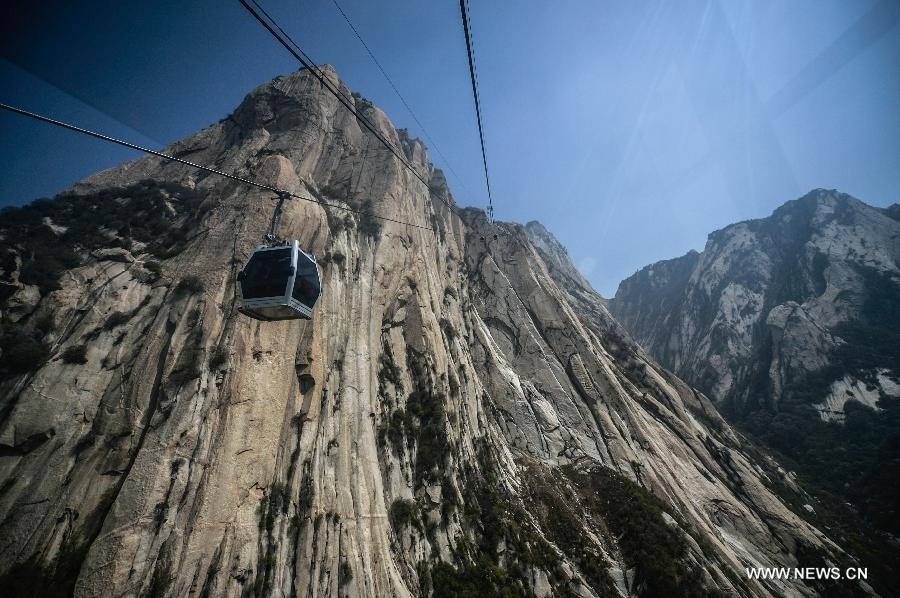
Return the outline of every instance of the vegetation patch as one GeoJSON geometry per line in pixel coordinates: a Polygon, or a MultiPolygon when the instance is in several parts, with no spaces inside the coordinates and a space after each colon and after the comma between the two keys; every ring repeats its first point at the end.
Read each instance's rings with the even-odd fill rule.
{"type": "Polygon", "coordinates": [[[345,230],[352,230],[354,226],[354,222],[350,213],[338,208],[326,207],[325,209],[329,230],[332,236],[336,236],[345,230]]]}
{"type": "Polygon", "coordinates": [[[418,505],[415,501],[406,499],[395,499],[392,503],[389,512],[389,520],[395,532],[398,533],[406,527],[411,526],[417,530],[421,530],[418,505]]]}
{"type": "Polygon", "coordinates": [[[385,342],[379,361],[378,382],[379,386],[378,390],[380,398],[389,406],[393,406],[396,393],[402,392],[403,388],[401,380],[400,370],[394,362],[388,345],[385,342]]]}
{"type": "MultiPolygon", "coordinates": [[[[882,395],[878,401],[879,413],[851,398],[844,406],[844,423],[824,422],[813,406],[830,393],[832,384],[848,375],[868,383],[873,390],[878,370],[886,368],[895,379],[900,373],[900,285],[886,274],[858,264],[855,269],[867,293],[853,299],[861,306],[858,319],[835,326],[830,332],[845,341],[829,357],[829,366],[791,379],[777,408],[764,400],[747,411],[733,404],[728,409],[729,419],[762,444],[773,449],[779,461],[798,474],[806,487],[814,492],[819,502],[817,520],[842,537],[850,552],[865,561],[873,575],[873,583],[879,591],[900,593],[900,586],[894,573],[900,564],[900,547],[885,535],[900,536],[900,490],[896,482],[900,475],[900,400],[882,395]]],[[[761,368],[752,381],[749,396],[770,397],[768,368],[761,368]]],[[[772,360],[773,343],[767,331],[761,329],[757,343],[761,348],[753,362],[768,364],[772,360]]],[[[822,278],[827,265],[820,257],[813,265],[814,278],[822,278]]],[[[809,517],[802,507],[809,499],[804,497],[794,508],[801,516],[809,517]]],[[[780,494],[791,501],[792,493],[780,486],[780,494]]],[[[805,289],[799,300],[809,295],[810,289],[805,289]]]]}
{"type": "Polygon", "coordinates": [[[181,279],[176,287],[176,292],[187,295],[193,295],[201,293],[205,290],[205,285],[203,281],[199,276],[193,275],[188,275],[181,279]]]}
{"type": "Polygon", "coordinates": [[[880,413],[856,401],[848,401],[844,407],[844,424],[823,421],[811,406],[800,404],[785,404],[778,413],[761,410],[749,414],[741,423],[742,427],[777,451],[781,460],[820,490],[851,500],[871,523],[896,535],[900,535],[900,494],[896,481],[900,475],[900,399],[884,397],[879,400],[880,413]]]}
{"type": "Polygon", "coordinates": [[[339,564],[338,579],[338,584],[342,587],[350,583],[353,578],[352,568],[350,564],[345,559],[339,564]]]}
{"type": "Polygon", "coordinates": [[[313,506],[314,490],[312,479],[308,472],[305,472],[301,480],[298,496],[297,511],[300,516],[304,518],[308,518],[313,506]]]}
{"type": "Polygon", "coordinates": [[[900,549],[891,538],[900,535],[900,448],[900,399],[883,397],[877,402],[882,411],[877,412],[853,400],[844,405],[845,423],[823,422],[812,406],[785,403],[778,413],[760,410],[751,413],[740,423],[741,427],[774,451],[779,462],[789,469],[797,472],[805,488],[816,496],[814,516],[803,508],[810,500],[808,496],[798,496],[782,484],[777,487],[778,494],[791,504],[795,512],[819,526],[828,526],[832,538],[870,569],[870,581],[877,591],[886,595],[900,594],[900,582],[895,574],[900,567],[900,549]]]}
{"type": "Polygon", "coordinates": [[[345,180],[345,184],[326,184],[321,189],[321,193],[333,199],[349,203],[350,199],[349,182],[345,180]]]}
{"type": "Polygon", "coordinates": [[[378,433],[379,441],[382,446],[389,441],[394,453],[398,456],[402,456],[405,451],[404,441],[406,428],[412,426],[405,411],[400,409],[391,412],[386,421],[379,426],[378,433]]]}
{"type": "MultiPolygon", "coordinates": [[[[431,391],[431,377],[426,374],[426,368],[415,353],[408,349],[407,358],[414,383],[418,389],[408,395],[405,407],[391,410],[378,429],[378,441],[383,446],[389,443],[396,455],[401,456],[408,449],[414,456],[413,472],[416,488],[432,483],[441,482],[450,453],[445,408],[445,395],[431,391]]],[[[390,406],[394,404],[391,390],[402,391],[399,369],[393,361],[386,346],[382,354],[379,372],[379,393],[390,406]]]]}
{"type": "Polygon", "coordinates": [[[153,274],[157,277],[161,276],[162,272],[162,266],[160,262],[156,261],[148,261],[143,264],[144,269],[145,269],[153,274]]]}
{"type": "Polygon", "coordinates": [[[382,228],[382,221],[375,215],[373,203],[369,198],[361,203],[359,211],[357,212],[358,224],[358,232],[365,237],[374,239],[380,236],[382,228]]]}
{"type": "Polygon", "coordinates": [[[218,369],[224,365],[227,361],[229,356],[229,352],[228,348],[223,346],[219,346],[214,351],[210,360],[210,369],[218,369]]]}
{"type": "MultiPolygon", "coordinates": [[[[559,554],[533,526],[532,517],[524,511],[522,503],[514,500],[502,489],[496,463],[485,441],[480,441],[477,450],[477,467],[467,466],[464,473],[462,518],[464,525],[472,534],[475,544],[471,545],[465,539],[456,552],[462,556],[456,568],[443,563],[436,573],[432,570],[430,578],[464,593],[471,592],[474,584],[489,584],[484,586],[487,595],[508,596],[531,595],[529,569],[539,569],[549,573],[557,595],[566,595],[566,587],[559,554]],[[500,552],[501,542],[506,549],[500,552]]],[[[446,487],[442,495],[455,501],[455,493],[446,487]]]]}
{"type": "Polygon", "coordinates": [[[65,349],[62,354],[62,359],[64,363],[71,364],[83,364],[87,363],[87,347],[84,345],[74,345],[65,349]]]}
{"type": "Polygon", "coordinates": [[[457,336],[456,331],[454,327],[450,321],[445,318],[441,318],[439,323],[442,330],[448,342],[452,344],[457,336]]]}
{"type": "Polygon", "coordinates": [[[60,194],[53,199],[39,199],[26,206],[3,208],[0,212],[0,255],[19,255],[22,260],[20,281],[26,284],[37,285],[44,295],[60,288],[59,279],[62,271],[81,265],[92,250],[119,246],[130,250],[136,240],[146,244],[147,250],[163,259],[181,253],[187,240],[187,233],[198,221],[203,192],[174,183],[146,180],[124,187],[105,189],[95,193],[82,195],[71,193],[60,194]],[[47,222],[53,223],[55,230],[48,227],[47,222]]]}
{"type": "Polygon", "coordinates": [[[430,590],[432,598],[523,598],[535,595],[526,588],[521,579],[513,578],[507,571],[481,556],[474,564],[457,568],[445,562],[438,561],[426,569],[424,575],[420,574],[420,582],[424,578],[430,590]]]}
{"type": "Polygon", "coordinates": [[[0,370],[4,371],[9,374],[15,375],[29,372],[41,366],[46,360],[49,355],[49,347],[40,339],[31,334],[18,330],[0,336],[0,370]]]}
{"type": "Polygon", "coordinates": [[[42,561],[39,555],[35,554],[26,560],[12,565],[0,578],[0,588],[4,596],[14,596],[50,598],[62,598],[72,596],[81,568],[93,540],[97,536],[108,512],[117,496],[119,485],[114,483],[103,492],[95,509],[81,518],[81,529],[68,531],[55,558],[48,562],[42,561]]]}
{"type": "MultiPolygon", "coordinates": [[[[609,537],[608,531],[603,525],[602,519],[587,516],[581,500],[562,475],[537,464],[529,464],[526,469],[526,503],[536,516],[548,538],[575,564],[593,590],[603,595],[614,595],[613,583],[608,571],[608,565],[602,552],[588,533],[594,521],[598,527],[593,531],[598,535],[609,537]]],[[[558,582],[561,578],[556,553],[538,545],[536,550],[531,548],[529,556],[541,567],[554,574],[558,582]]]]}
{"type": "Polygon", "coordinates": [[[356,92],[352,92],[352,96],[354,100],[357,111],[364,114],[367,111],[374,108],[374,104],[367,98],[356,92]]]}
{"type": "Polygon", "coordinates": [[[450,452],[444,405],[445,397],[441,394],[434,394],[430,392],[416,391],[408,396],[406,408],[406,421],[408,438],[415,439],[416,452],[414,473],[417,486],[440,480],[450,452]]]}
{"type": "Polygon", "coordinates": [[[585,471],[572,466],[565,466],[562,471],[571,480],[579,498],[590,513],[600,516],[615,538],[627,565],[635,569],[634,587],[640,596],[707,596],[709,591],[700,584],[700,572],[687,562],[688,544],[686,536],[680,527],[670,526],[662,516],[672,508],[645,489],[613,470],[598,466],[585,471]]]}
{"type": "MultiPolygon", "coordinates": [[[[261,534],[261,543],[253,586],[253,596],[270,596],[274,580],[274,571],[276,563],[277,544],[273,535],[274,527],[278,517],[288,513],[290,504],[290,488],[283,482],[273,482],[266,493],[261,497],[258,509],[258,523],[261,534]]],[[[297,513],[289,521],[289,528],[292,532],[296,531],[305,519],[300,520],[297,513]]]]}

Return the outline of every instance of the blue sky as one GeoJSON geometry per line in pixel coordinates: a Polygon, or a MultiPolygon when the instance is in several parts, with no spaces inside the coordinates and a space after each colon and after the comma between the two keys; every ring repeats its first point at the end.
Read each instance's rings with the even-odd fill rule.
{"type": "MultiPolygon", "coordinates": [[[[541,220],[559,238],[582,271],[602,294],[612,296],[619,281],[644,265],[703,247],[707,233],[739,220],[767,215],[777,206],[816,187],[837,188],[880,207],[900,200],[900,2],[893,0],[615,1],[472,2],[471,9],[488,155],[497,217],[515,221],[541,220]]],[[[0,100],[159,148],[229,114],[252,88],[299,66],[235,1],[125,3],[108,1],[76,3],[51,0],[8,14],[0,26],[0,100]]],[[[432,150],[432,159],[445,169],[459,204],[485,206],[486,195],[458,7],[452,0],[376,2],[339,0],[457,173],[432,150]]],[[[135,157],[135,153],[4,113],[0,115],[0,205],[18,204],[53,194],[86,175],[135,157]]],[[[333,63],[346,83],[384,109],[396,125],[423,135],[358,43],[330,0],[260,0],[315,61],[333,63]]]]}

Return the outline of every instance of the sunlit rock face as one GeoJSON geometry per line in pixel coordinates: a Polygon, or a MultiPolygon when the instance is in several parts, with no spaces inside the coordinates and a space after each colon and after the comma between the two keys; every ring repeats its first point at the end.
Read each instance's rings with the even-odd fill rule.
{"type": "MultiPolygon", "coordinates": [[[[788,509],[770,490],[770,482],[703,395],[654,363],[622,330],[543,226],[488,222],[481,210],[456,208],[442,174],[429,163],[424,145],[395,129],[384,114],[356,95],[355,102],[386,138],[402,150],[428,186],[411,175],[305,70],[253,90],[233,114],[165,151],[313,198],[434,229],[424,230],[298,200],[288,202],[279,231],[316,255],[322,268],[322,295],[310,322],[259,323],[236,312],[236,273],[266,231],[275,198],[264,192],[147,156],[88,178],[34,212],[4,213],[4,217],[68,248],[66,263],[33,263],[30,242],[3,231],[4,351],[0,432],[0,570],[4,589],[79,596],[426,596],[434,594],[623,596],[632,595],[815,595],[822,587],[793,580],[759,582],[746,578],[744,566],[797,566],[799,555],[816,554],[836,562],[848,558],[831,541],[788,509]]],[[[751,303],[756,291],[735,289],[731,301],[751,303]]]]}
{"type": "Polygon", "coordinates": [[[645,349],[663,365],[708,395],[730,418],[767,447],[786,457],[804,480],[833,497],[840,505],[831,524],[858,531],[894,572],[900,559],[894,539],[900,531],[896,482],[900,460],[900,316],[900,223],[897,205],[880,210],[837,191],[816,190],[797,200],[786,203],[767,218],[738,223],[711,234],[703,251],[648,266],[621,283],[609,309],[645,349]]]}
{"type": "Polygon", "coordinates": [[[711,234],[704,251],[648,266],[622,282],[609,308],[641,345],[663,364],[739,415],[762,409],[776,409],[784,401],[812,405],[824,421],[842,421],[844,404],[852,400],[874,407],[879,396],[896,397],[900,362],[900,222],[895,218],[896,208],[877,209],[836,191],[816,190],[779,208],[768,218],[738,223],[711,234]],[[859,385],[865,392],[853,391],[859,385]]]}

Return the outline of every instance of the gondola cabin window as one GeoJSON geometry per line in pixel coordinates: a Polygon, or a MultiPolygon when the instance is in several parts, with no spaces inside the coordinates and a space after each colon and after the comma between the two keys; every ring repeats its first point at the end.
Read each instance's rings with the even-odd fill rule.
{"type": "Polygon", "coordinates": [[[291,248],[286,248],[263,251],[259,251],[254,253],[244,270],[243,292],[246,299],[256,299],[284,295],[288,279],[291,275],[292,261],[291,248]]]}

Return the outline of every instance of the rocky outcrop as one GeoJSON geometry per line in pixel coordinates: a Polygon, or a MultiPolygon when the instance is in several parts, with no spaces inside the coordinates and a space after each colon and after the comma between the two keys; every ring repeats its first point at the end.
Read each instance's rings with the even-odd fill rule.
{"type": "Polygon", "coordinates": [[[830,384],[845,377],[880,387],[876,394],[895,396],[892,384],[881,385],[876,371],[887,377],[900,375],[900,334],[895,309],[900,303],[900,223],[890,217],[890,209],[878,210],[840,192],[817,190],[776,210],[770,218],[739,223],[711,234],[704,251],[649,266],[622,282],[609,308],[633,335],[661,363],[739,414],[789,401],[815,403],[824,397],[830,384]]]}
{"type": "MultiPolygon", "coordinates": [[[[459,210],[421,143],[397,131],[377,108],[355,99],[384,136],[396,144],[430,185],[425,189],[304,70],[254,90],[233,114],[166,151],[356,210],[356,214],[297,200],[287,204],[280,232],[319,256],[324,291],[310,322],[259,323],[236,313],[236,272],[265,232],[275,199],[263,193],[148,156],[90,177],[33,214],[29,207],[8,216],[26,224],[48,215],[58,230],[34,228],[73,252],[66,263],[26,262],[22,274],[40,280],[41,300],[27,319],[4,322],[4,375],[0,408],[0,570],[5,588],[48,595],[354,596],[487,595],[814,595],[824,588],[797,580],[759,581],[746,578],[744,566],[795,566],[809,554],[838,563],[849,557],[777,499],[765,475],[703,396],[649,359],[623,332],[542,227],[489,222],[480,210],[459,210]],[[46,353],[32,364],[8,360],[35,345],[46,353]],[[368,213],[433,227],[434,232],[366,218],[368,213]]],[[[32,242],[9,234],[6,252],[32,242]]]]}
{"type": "MultiPolygon", "coordinates": [[[[870,563],[883,563],[884,578],[895,578],[900,556],[895,539],[900,532],[896,515],[900,506],[895,480],[900,472],[900,301],[900,228],[895,207],[880,210],[836,191],[817,190],[776,210],[769,218],[735,224],[710,235],[704,251],[649,266],[622,282],[609,308],[637,340],[665,366],[709,395],[731,419],[792,467],[822,503],[817,521],[834,529],[852,530],[841,541],[866,546],[870,563]]],[[[885,592],[900,593],[900,585],[885,592]]],[[[797,504],[811,499],[799,496],[797,504]]]]}

